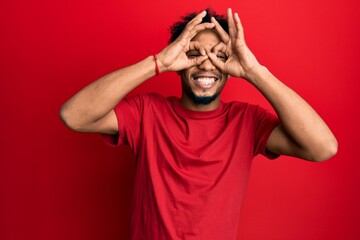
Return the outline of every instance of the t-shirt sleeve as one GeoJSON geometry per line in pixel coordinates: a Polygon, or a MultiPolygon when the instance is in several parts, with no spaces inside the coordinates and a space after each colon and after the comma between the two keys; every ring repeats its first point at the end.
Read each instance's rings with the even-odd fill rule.
{"type": "Polygon", "coordinates": [[[143,112],[144,106],[144,100],[143,96],[137,95],[136,96],[128,97],[120,101],[114,109],[116,116],[118,124],[118,133],[113,135],[109,135],[105,134],[103,136],[104,141],[108,144],[114,146],[122,145],[123,144],[127,144],[134,149],[139,141],[140,136],[141,118],[143,112]]]}
{"type": "Polygon", "coordinates": [[[270,159],[274,159],[278,157],[279,157],[279,155],[271,152],[266,149],[266,144],[268,139],[274,128],[280,124],[278,117],[274,114],[265,109],[258,106],[257,107],[256,111],[255,124],[255,150],[254,155],[261,154],[265,156],[270,159]]]}

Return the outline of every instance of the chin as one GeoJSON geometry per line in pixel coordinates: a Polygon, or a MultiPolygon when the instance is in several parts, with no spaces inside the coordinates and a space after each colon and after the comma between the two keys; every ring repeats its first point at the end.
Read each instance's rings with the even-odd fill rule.
{"type": "Polygon", "coordinates": [[[196,95],[191,91],[188,95],[192,101],[196,104],[203,105],[207,105],[211,103],[216,99],[218,98],[219,94],[217,94],[217,93],[211,96],[200,96],[196,95]]]}

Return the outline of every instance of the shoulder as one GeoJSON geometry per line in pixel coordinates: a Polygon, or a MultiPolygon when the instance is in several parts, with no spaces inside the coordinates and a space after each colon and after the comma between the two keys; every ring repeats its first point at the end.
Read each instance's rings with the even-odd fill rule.
{"type": "Polygon", "coordinates": [[[153,93],[137,94],[125,97],[127,98],[122,99],[126,102],[132,102],[136,103],[140,105],[145,105],[152,104],[158,102],[162,102],[166,101],[166,97],[163,96],[157,93],[155,93],[151,92],[153,93]]]}
{"type": "Polygon", "coordinates": [[[235,101],[230,101],[232,102],[224,103],[224,108],[231,112],[235,112],[240,113],[238,112],[250,113],[254,113],[258,111],[260,109],[264,109],[258,105],[252,104],[247,102],[235,101]]]}
{"type": "Polygon", "coordinates": [[[160,94],[153,92],[149,92],[151,93],[139,94],[135,95],[129,98],[136,97],[134,98],[138,98],[145,102],[159,102],[166,101],[167,98],[164,96],[160,94]]]}
{"type": "Polygon", "coordinates": [[[152,93],[142,94],[144,95],[139,95],[140,98],[142,98],[143,104],[146,106],[162,106],[169,105],[174,97],[167,97],[162,95],[158,93],[150,92],[152,93]]]}
{"type": "Polygon", "coordinates": [[[236,101],[232,101],[228,103],[225,103],[225,105],[230,105],[232,109],[233,108],[238,109],[243,109],[247,111],[270,111],[264,107],[257,104],[253,104],[248,102],[236,101]]]}
{"type": "Polygon", "coordinates": [[[173,97],[166,97],[160,94],[151,92],[152,93],[138,94],[127,97],[124,99],[125,104],[131,107],[134,107],[138,109],[143,112],[147,112],[156,111],[156,109],[163,109],[167,108],[171,106],[171,102],[173,97]]]}

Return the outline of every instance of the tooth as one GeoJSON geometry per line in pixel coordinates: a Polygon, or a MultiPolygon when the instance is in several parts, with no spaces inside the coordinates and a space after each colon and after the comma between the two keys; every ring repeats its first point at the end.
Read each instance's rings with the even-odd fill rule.
{"type": "Polygon", "coordinates": [[[205,84],[210,84],[214,82],[215,82],[215,78],[213,77],[200,77],[196,80],[199,82],[205,84]]]}

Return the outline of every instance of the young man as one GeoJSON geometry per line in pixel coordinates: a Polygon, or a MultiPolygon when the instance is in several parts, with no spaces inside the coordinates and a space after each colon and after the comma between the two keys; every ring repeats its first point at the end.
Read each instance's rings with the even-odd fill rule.
{"type": "Polygon", "coordinates": [[[272,75],[268,69],[260,64],[245,43],[243,30],[238,14],[228,9],[227,19],[214,13],[204,11],[196,15],[189,15],[173,27],[171,43],[156,55],[148,57],[134,65],[113,72],[88,85],[62,106],[60,116],[67,126],[75,131],[107,134],[106,139],[113,144],[128,144],[133,148],[137,161],[137,165],[132,217],[132,239],[187,239],[228,240],[236,238],[241,205],[243,199],[252,159],[258,153],[274,158],[282,154],[313,161],[323,161],[337,153],[337,141],[327,126],[314,110],[299,96],[272,75]],[[277,117],[258,106],[238,102],[224,103],[220,101],[220,94],[229,76],[245,79],[259,90],[275,109],[277,117]],[[166,98],[157,94],[153,94],[124,98],[134,88],[151,77],[166,71],[176,71],[180,75],[182,84],[182,95],[180,99],[173,97],[166,98]]]}

